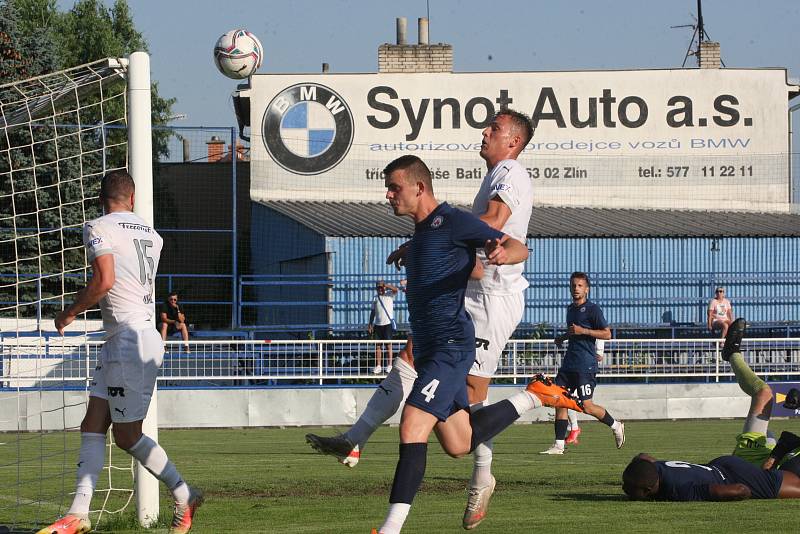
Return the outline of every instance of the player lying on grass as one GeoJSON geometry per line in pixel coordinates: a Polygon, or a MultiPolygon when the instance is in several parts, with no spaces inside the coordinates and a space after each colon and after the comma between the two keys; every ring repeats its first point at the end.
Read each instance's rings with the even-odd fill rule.
{"type": "Polygon", "coordinates": [[[643,453],[635,457],[626,468],[623,474],[623,491],[633,500],[700,501],[725,501],[749,499],[800,498],[800,477],[790,471],[776,470],[764,470],[736,456],[731,455],[719,457],[706,464],[694,464],[682,461],[658,461],[651,456],[643,453]]]}
{"type": "MultiPolygon", "coordinates": [[[[658,499],[663,500],[688,501],[716,500],[720,501],[753,498],[800,498],[800,437],[790,432],[783,432],[777,443],[767,435],[773,402],[772,390],[748,366],[741,352],[741,342],[746,329],[746,321],[739,317],[729,328],[722,352],[722,358],[730,363],[740,386],[751,398],[751,403],[742,433],[737,436],[737,444],[732,455],[720,457],[701,465],[680,461],[657,461],[651,456],[643,453],[634,458],[623,473],[623,490],[634,500],[658,499]]],[[[794,409],[800,406],[800,391],[792,388],[783,407],[794,409]]]]}

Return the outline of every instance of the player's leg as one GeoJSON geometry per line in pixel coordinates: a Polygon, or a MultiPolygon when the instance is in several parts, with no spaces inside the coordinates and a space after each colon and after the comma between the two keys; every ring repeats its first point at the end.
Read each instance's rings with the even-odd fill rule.
{"type": "Polygon", "coordinates": [[[36,534],[51,534],[52,532],[80,534],[92,530],[88,516],[92,497],[100,474],[105,462],[106,435],[111,423],[110,411],[107,396],[108,389],[105,376],[108,369],[104,361],[108,350],[107,343],[101,350],[99,361],[93,374],[90,395],[86,413],[80,425],[81,435],[81,445],[77,464],[75,497],[66,515],[48,527],[41,530],[36,534]]]}
{"type": "MultiPolygon", "coordinates": [[[[555,412],[554,431],[554,444],[549,448],[540,452],[540,454],[551,455],[560,455],[564,453],[569,424],[568,414],[568,410],[564,408],[556,408],[555,412]]],[[[573,391],[577,388],[576,373],[560,371],[553,381],[556,385],[560,386],[569,391],[573,391]]]]}
{"type": "Polygon", "coordinates": [[[413,343],[410,335],[392,369],[374,392],[361,416],[345,433],[339,436],[325,437],[312,434],[306,434],[306,440],[316,451],[336,457],[340,462],[349,467],[355,467],[365,446],[371,435],[393,415],[395,414],[407,397],[417,377],[417,373],[413,365],[413,343]]]}
{"type": "Polygon", "coordinates": [[[188,532],[191,527],[194,512],[202,503],[202,494],[188,486],[162,447],[150,437],[142,433],[142,423],[147,413],[163,356],[163,343],[155,332],[148,328],[141,330],[123,330],[105,343],[109,349],[107,362],[108,404],[113,425],[112,430],[117,445],[139,461],[142,466],[167,486],[175,501],[175,509],[171,532],[178,533],[188,532]]]}
{"type": "Polygon", "coordinates": [[[579,436],[581,432],[581,429],[578,421],[577,412],[572,410],[568,410],[568,434],[565,441],[566,444],[570,444],[577,445],[579,442],[579,436]]]}
{"type": "Polygon", "coordinates": [[[618,449],[624,445],[625,440],[624,423],[618,421],[603,407],[593,402],[592,398],[595,390],[596,384],[595,376],[591,374],[577,373],[577,396],[582,400],[584,412],[594,417],[611,428],[618,449]]]}
{"type": "Polygon", "coordinates": [[[424,476],[427,458],[427,442],[431,431],[438,421],[446,419],[454,408],[456,395],[460,391],[463,398],[463,407],[466,407],[466,394],[465,375],[472,358],[465,364],[457,365],[465,359],[461,353],[432,354],[415,362],[418,376],[406,401],[401,418],[399,456],[391,491],[387,515],[379,531],[382,534],[396,534],[400,532],[410,510],[411,505],[424,476]]]}
{"type": "MultiPolygon", "coordinates": [[[[468,290],[465,296],[465,307],[471,317],[475,329],[476,343],[476,354],[475,361],[467,377],[467,388],[470,411],[474,413],[486,406],[488,401],[488,391],[491,379],[496,372],[503,350],[523,316],[525,303],[523,293],[505,296],[494,296],[468,290]]],[[[489,440],[476,446],[473,453],[473,467],[468,498],[462,525],[465,529],[473,529],[482,521],[486,514],[495,483],[491,470],[493,455],[493,442],[489,440]]]]}
{"type": "Polygon", "coordinates": [[[746,320],[740,317],[732,323],[725,341],[722,352],[723,359],[729,362],[739,385],[742,390],[752,398],[742,433],[753,432],[767,434],[773,403],[773,393],[770,387],[750,368],[741,352],[741,342],[746,330],[746,320]]]}

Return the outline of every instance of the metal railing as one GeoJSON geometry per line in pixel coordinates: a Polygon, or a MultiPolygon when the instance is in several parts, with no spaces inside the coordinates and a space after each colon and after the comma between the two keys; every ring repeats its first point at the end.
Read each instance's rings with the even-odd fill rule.
{"type": "MultiPolygon", "coordinates": [[[[386,348],[391,347],[395,356],[402,347],[403,341],[344,340],[271,341],[189,341],[189,352],[181,341],[168,341],[159,378],[160,387],[218,387],[312,385],[337,385],[376,381],[385,377],[385,366],[379,374],[372,374],[377,364],[375,347],[382,345],[382,368],[389,362],[386,348]]],[[[599,380],[616,382],[729,381],[733,375],[729,365],[720,359],[721,339],[626,339],[608,341],[597,374],[599,380]]],[[[2,368],[0,384],[3,388],[42,388],[85,387],[99,355],[103,342],[60,338],[5,338],[0,349],[2,368]]],[[[495,379],[515,383],[524,383],[534,373],[556,374],[565,353],[550,340],[510,340],[503,354],[495,379]]],[[[800,338],[754,338],[744,340],[742,347],[746,359],[755,372],[766,379],[780,381],[800,377],[800,338]]]]}

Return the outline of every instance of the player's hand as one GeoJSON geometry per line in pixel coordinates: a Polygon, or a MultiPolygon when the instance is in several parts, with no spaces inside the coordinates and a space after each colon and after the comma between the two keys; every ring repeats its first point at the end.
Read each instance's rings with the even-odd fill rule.
{"type": "Polygon", "coordinates": [[[62,310],[62,311],[58,313],[54,321],[57,330],[62,337],[64,334],[64,328],[73,322],[76,316],[69,314],[66,310],[62,310]]]}
{"type": "Polygon", "coordinates": [[[395,250],[387,257],[386,262],[387,265],[392,264],[395,266],[398,271],[405,266],[405,258],[408,246],[407,242],[406,244],[401,245],[398,249],[395,250]]]}
{"type": "Polygon", "coordinates": [[[469,278],[473,280],[482,280],[484,273],[484,268],[483,264],[480,260],[476,260],[475,265],[472,270],[470,274],[469,278]]]}
{"type": "Polygon", "coordinates": [[[486,256],[489,264],[500,265],[506,264],[508,260],[506,251],[502,244],[509,239],[509,235],[503,235],[500,239],[486,240],[485,249],[486,256]]]}
{"type": "Polygon", "coordinates": [[[598,363],[602,362],[603,358],[603,355],[596,354],[595,356],[596,360],[598,363]]]}
{"type": "Polygon", "coordinates": [[[771,457],[768,457],[764,462],[762,465],[762,469],[767,470],[768,470],[772,469],[775,463],[775,458],[771,457]]]}
{"type": "Polygon", "coordinates": [[[587,329],[578,325],[572,324],[567,328],[567,333],[570,335],[583,335],[586,333],[587,329]]]}
{"type": "Polygon", "coordinates": [[[373,326],[374,325],[370,324],[367,329],[369,335],[370,333],[370,336],[373,332],[373,326]]]}

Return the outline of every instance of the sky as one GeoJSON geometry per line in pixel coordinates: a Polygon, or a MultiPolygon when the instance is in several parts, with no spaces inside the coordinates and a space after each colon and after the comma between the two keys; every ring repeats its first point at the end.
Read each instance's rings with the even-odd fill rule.
{"type": "MultiPolygon", "coordinates": [[[[693,28],[670,28],[695,23],[697,0],[508,0],[496,2],[469,0],[236,0],[225,3],[218,0],[128,0],[137,29],[143,34],[150,46],[152,79],[158,82],[160,95],[177,99],[172,112],[186,117],[171,122],[177,126],[236,126],[236,121],[230,97],[238,82],[222,76],[213,65],[212,51],[217,38],[230,29],[243,28],[257,35],[265,47],[265,59],[259,73],[319,73],[323,62],[330,63],[330,73],[377,72],[377,49],[381,43],[395,43],[395,17],[408,18],[408,43],[417,43],[417,18],[430,16],[430,42],[453,44],[455,72],[560,71],[681,67],[692,37],[693,28]]],[[[720,42],[723,63],[729,68],[786,67],[791,78],[800,79],[800,0],[705,0],[702,5],[705,28],[711,40],[720,42]]],[[[61,9],[68,9],[75,3],[71,0],[58,0],[61,9]]],[[[686,66],[696,66],[695,57],[688,58],[686,66]]]]}

